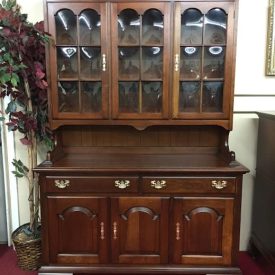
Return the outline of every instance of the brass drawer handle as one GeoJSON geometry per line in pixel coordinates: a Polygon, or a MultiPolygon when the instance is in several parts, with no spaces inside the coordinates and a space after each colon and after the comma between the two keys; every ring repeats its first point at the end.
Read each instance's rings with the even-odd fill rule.
{"type": "Polygon", "coordinates": [[[130,180],[116,180],[115,183],[115,187],[119,188],[120,189],[124,189],[130,186],[130,180]]]}
{"type": "Polygon", "coordinates": [[[68,180],[55,180],[54,183],[55,181],[55,186],[59,188],[59,189],[63,189],[68,187],[69,185],[70,187],[70,181],[68,180]]]}
{"type": "Polygon", "coordinates": [[[155,188],[156,189],[161,189],[165,187],[166,187],[166,181],[164,180],[152,180],[151,183],[151,187],[155,188]]]}
{"type": "Polygon", "coordinates": [[[227,188],[227,182],[228,181],[224,180],[219,181],[221,180],[216,181],[218,180],[213,180],[212,183],[212,187],[213,187],[220,190],[221,189],[225,188],[226,186],[227,188]]]}

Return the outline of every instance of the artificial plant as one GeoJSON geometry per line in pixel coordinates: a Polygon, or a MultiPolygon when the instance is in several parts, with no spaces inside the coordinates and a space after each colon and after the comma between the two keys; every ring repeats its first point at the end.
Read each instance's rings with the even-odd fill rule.
{"type": "Polygon", "coordinates": [[[6,110],[2,110],[1,120],[5,119],[4,118],[3,112],[7,113],[8,118],[6,123],[10,131],[19,131],[22,135],[20,142],[27,147],[28,157],[28,163],[24,164],[21,160],[14,160],[13,163],[15,169],[14,173],[16,177],[25,177],[29,185],[29,198],[30,221],[28,229],[29,234],[38,234],[37,230],[39,214],[39,198],[37,177],[32,170],[37,164],[37,146],[40,141],[45,141],[50,147],[51,143],[51,133],[47,126],[47,84],[45,72],[45,43],[49,42],[49,37],[43,30],[43,22],[33,24],[27,21],[27,14],[22,14],[19,5],[17,5],[16,0],[2,0],[2,4],[0,4],[0,94],[1,98],[7,98],[6,110]]]}

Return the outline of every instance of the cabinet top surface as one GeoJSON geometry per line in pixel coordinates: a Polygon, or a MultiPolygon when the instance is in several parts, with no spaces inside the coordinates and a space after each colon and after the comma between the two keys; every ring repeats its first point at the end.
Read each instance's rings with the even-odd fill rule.
{"type": "Polygon", "coordinates": [[[157,173],[164,172],[168,173],[171,172],[179,172],[188,173],[192,172],[203,173],[219,172],[224,173],[233,173],[242,174],[248,172],[247,168],[236,162],[229,164],[219,158],[214,154],[189,154],[191,153],[183,154],[132,154],[128,153],[118,154],[111,153],[107,154],[69,154],[61,159],[56,161],[53,165],[49,165],[45,162],[38,166],[34,171],[41,172],[46,172],[48,171],[55,172],[131,172],[139,173],[140,172],[159,172],[157,173]]]}
{"type": "Polygon", "coordinates": [[[269,111],[267,112],[257,112],[258,116],[261,118],[267,118],[275,120],[275,111],[269,111]]]}

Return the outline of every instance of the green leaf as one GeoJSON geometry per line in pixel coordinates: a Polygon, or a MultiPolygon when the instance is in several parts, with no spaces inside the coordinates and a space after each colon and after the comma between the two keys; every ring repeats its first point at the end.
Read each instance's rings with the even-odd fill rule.
{"type": "Polygon", "coordinates": [[[26,175],[26,172],[29,172],[29,170],[23,163],[19,158],[19,160],[13,159],[12,163],[16,169],[15,173],[16,171],[17,173],[22,175],[26,175]]]}
{"type": "Polygon", "coordinates": [[[47,136],[43,137],[43,140],[47,147],[51,150],[53,150],[54,146],[54,145],[53,141],[48,137],[47,136]]]}
{"type": "Polygon", "coordinates": [[[6,73],[4,73],[4,74],[0,76],[0,81],[3,85],[4,84],[9,81],[10,81],[11,77],[11,75],[6,73]]]}
{"type": "Polygon", "coordinates": [[[19,167],[17,168],[19,173],[22,174],[24,174],[24,169],[21,167],[19,167]]]}
{"type": "Polygon", "coordinates": [[[5,117],[0,117],[0,121],[4,121],[5,119],[5,117]]]}
{"type": "Polygon", "coordinates": [[[6,61],[10,63],[11,63],[11,59],[12,61],[10,53],[5,53],[3,56],[4,61],[6,61]]]}
{"type": "Polygon", "coordinates": [[[23,164],[23,168],[25,172],[29,172],[29,169],[25,166],[23,164]]]}
{"type": "Polygon", "coordinates": [[[20,159],[17,161],[18,165],[23,166],[23,163],[20,159]]]}
{"type": "MultiPolygon", "coordinates": [[[[17,87],[18,85],[18,79],[17,81],[18,77],[17,78],[13,76],[12,76],[10,81],[11,81],[12,86],[17,87]]],[[[15,75],[14,73],[13,75],[15,75]]]]}
{"type": "Polygon", "coordinates": [[[12,172],[16,177],[21,178],[25,176],[21,174],[16,171],[12,171],[12,172]]]}

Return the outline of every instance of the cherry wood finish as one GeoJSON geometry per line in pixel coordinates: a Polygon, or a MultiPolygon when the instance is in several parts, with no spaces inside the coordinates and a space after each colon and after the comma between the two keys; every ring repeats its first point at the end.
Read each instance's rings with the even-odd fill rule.
{"type": "Polygon", "coordinates": [[[97,1],[45,0],[45,28],[52,34],[55,41],[48,51],[49,98],[50,124],[54,132],[55,146],[43,163],[33,170],[39,174],[41,201],[43,263],[39,274],[105,273],[110,274],[241,274],[237,260],[239,240],[242,176],[248,170],[235,160],[235,154],[229,149],[228,138],[232,125],[232,99],[234,83],[236,1],[182,1],[178,2],[153,0],[142,2],[135,0],[97,1]],[[200,20],[192,21],[198,15],[200,20]],[[193,75],[195,67],[198,75],[193,75]]]}
{"type": "Polygon", "coordinates": [[[233,212],[234,198],[201,198],[195,197],[189,198],[183,197],[185,198],[175,199],[174,208],[174,225],[179,233],[176,232],[176,237],[173,239],[174,243],[174,249],[173,262],[185,264],[230,264],[231,260],[232,234],[233,218],[231,214],[233,212]]]}
{"type": "MultiPolygon", "coordinates": [[[[168,1],[154,1],[146,2],[141,5],[136,1],[115,1],[111,3],[103,1],[85,1],[78,4],[68,0],[69,8],[65,5],[66,1],[45,1],[46,19],[46,28],[53,36],[55,40],[59,36],[55,26],[55,18],[58,12],[67,9],[71,10],[77,21],[81,16],[82,12],[86,10],[95,10],[100,18],[100,44],[96,45],[100,47],[102,58],[100,66],[102,70],[98,81],[102,82],[101,108],[96,112],[87,112],[83,111],[85,101],[81,100],[83,92],[79,91],[79,103],[78,110],[67,111],[61,111],[58,96],[61,82],[68,83],[73,81],[81,86],[81,82],[94,80],[83,77],[78,64],[78,73],[74,78],[58,76],[58,69],[57,50],[61,47],[74,47],[77,51],[77,63],[81,64],[81,56],[80,52],[84,46],[92,47],[92,44],[82,44],[80,38],[80,30],[77,26],[77,38],[74,44],[69,45],[56,43],[54,47],[49,47],[49,56],[48,60],[49,66],[51,103],[50,114],[50,122],[53,129],[63,125],[131,125],[139,129],[154,125],[219,125],[227,129],[232,129],[232,100],[234,84],[235,46],[235,1],[222,1],[204,2],[194,1],[194,5],[187,1],[178,2],[174,4],[168,1]],[[161,110],[156,112],[145,111],[123,112],[118,111],[120,103],[118,87],[119,77],[119,65],[118,48],[125,45],[118,42],[118,32],[117,19],[120,12],[126,10],[135,11],[142,16],[149,10],[158,10],[163,16],[163,44],[137,44],[141,51],[148,46],[163,49],[162,57],[161,78],[159,79],[162,85],[161,110]],[[200,91],[199,110],[182,112],[179,109],[179,83],[180,77],[179,70],[175,69],[175,57],[180,55],[180,47],[195,47],[205,52],[208,47],[221,48],[225,51],[224,58],[224,76],[219,78],[181,79],[185,81],[201,81],[201,85],[219,82],[223,83],[221,110],[211,111],[203,108],[202,102],[206,96],[205,91],[200,91]],[[181,16],[186,11],[195,8],[204,15],[216,8],[222,11],[226,16],[226,35],[224,43],[212,43],[207,42],[186,44],[181,44],[181,16]],[[107,63],[103,70],[103,58],[107,63]]],[[[141,76],[134,81],[157,81],[147,76],[141,76]]],[[[141,89],[137,100],[142,101],[141,89]]],[[[206,58],[206,54],[202,53],[202,58],[206,58]]],[[[128,49],[134,46],[130,44],[128,49]]]]}
{"type": "Polygon", "coordinates": [[[51,222],[49,225],[49,237],[52,243],[49,256],[52,263],[63,264],[77,263],[82,264],[105,263],[107,262],[108,256],[107,252],[108,244],[106,240],[107,215],[107,205],[104,198],[97,198],[85,196],[76,198],[68,196],[69,197],[50,196],[47,198],[48,210],[48,214],[51,218],[51,222]],[[75,228],[76,223],[78,229],[76,232],[75,228]]]}
{"type": "Polygon", "coordinates": [[[112,240],[112,263],[129,264],[164,264],[168,262],[168,236],[167,232],[168,224],[168,206],[169,198],[142,197],[137,197],[129,198],[111,198],[112,232],[111,236],[112,240]]]}

